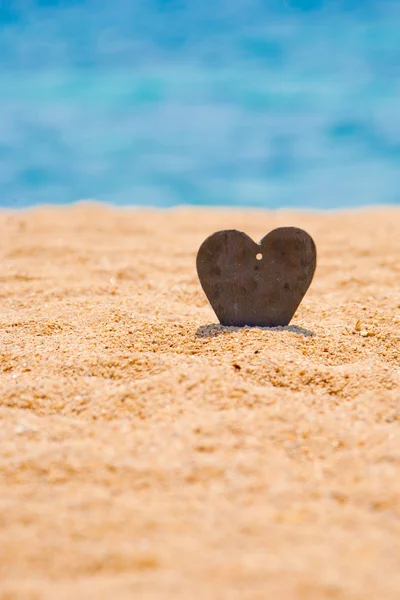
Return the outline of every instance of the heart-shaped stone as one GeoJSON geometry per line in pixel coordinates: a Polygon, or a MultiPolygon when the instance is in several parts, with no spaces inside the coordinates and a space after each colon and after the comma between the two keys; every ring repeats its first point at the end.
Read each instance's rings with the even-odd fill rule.
{"type": "Polygon", "coordinates": [[[269,232],[258,245],[244,233],[236,230],[226,230],[215,233],[205,240],[198,251],[196,266],[201,285],[221,324],[228,326],[262,326],[271,327],[288,325],[310,285],[316,268],[316,249],[313,239],[304,231],[294,227],[282,227],[269,232]]]}

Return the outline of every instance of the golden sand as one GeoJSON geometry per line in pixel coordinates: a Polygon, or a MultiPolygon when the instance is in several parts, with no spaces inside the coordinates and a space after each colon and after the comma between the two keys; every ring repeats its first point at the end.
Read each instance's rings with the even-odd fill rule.
{"type": "Polygon", "coordinates": [[[0,421],[0,599],[96,599],[319,600],[324,599],[399,600],[400,592],[400,208],[385,208],[333,213],[279,212],[178,209],[169,211],[119,210],[93,203],[66,208],[43,208],[15,213],[0,212],[0,421]],[[207,235],[221,228],[239,228],[258,241],[268,231],[281,224],[302,227],[313,236],[319,253],[315,280],[288,328],[274,330],[221,328],[199,285],[195,268],[196,251],[207,235]]]}

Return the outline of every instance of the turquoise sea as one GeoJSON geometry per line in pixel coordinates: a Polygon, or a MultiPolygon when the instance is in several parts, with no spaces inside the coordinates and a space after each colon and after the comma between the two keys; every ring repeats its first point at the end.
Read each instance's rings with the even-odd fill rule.
{"type": "Polygon", "coordinates": [[[178,204],[324,208],[400,203],[400,0],[170,0],[0,0],[0,206],[16,208],[40,203],[69,203],[84,199],[97,199],[121,205],[172,206],[178,204]]]}

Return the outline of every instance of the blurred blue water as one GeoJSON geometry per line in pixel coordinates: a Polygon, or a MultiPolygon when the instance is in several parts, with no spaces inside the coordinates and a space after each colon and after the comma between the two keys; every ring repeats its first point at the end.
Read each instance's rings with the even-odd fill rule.
{"type": "Polygon", "coordinates": [[[400,0],[91,0],[0,0],[0,206],[19,207],[43,202],[64,203],[90,198],[121,204],[168,206],[179,204],[234,205],[277,207],[290,206],[325,208],[400,202],[400,0]]]}

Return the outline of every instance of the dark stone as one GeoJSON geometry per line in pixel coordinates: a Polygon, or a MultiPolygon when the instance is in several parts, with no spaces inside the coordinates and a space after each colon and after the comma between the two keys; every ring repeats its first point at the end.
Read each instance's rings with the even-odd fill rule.
{"type": "Polygon", "coordinates": [[[228,326],[262,326],[271,327],[288,325],[310,285],[316,268],[316,247],[311,237],[303,230],[293,227],[282,227],[274,230],[268,234],[257,244],[244,233],[236,230],[226,230],[215,233],[205,240],[198,251],[196,266],[201,285],[221,324],[228,326]]]}

